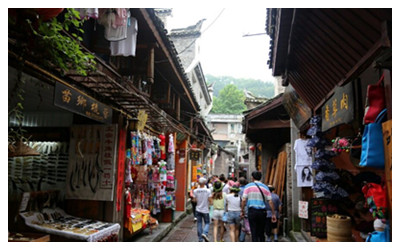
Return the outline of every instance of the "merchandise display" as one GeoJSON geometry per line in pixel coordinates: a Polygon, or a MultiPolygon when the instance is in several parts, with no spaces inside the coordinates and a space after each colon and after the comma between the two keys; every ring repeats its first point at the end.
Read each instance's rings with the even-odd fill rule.
{"type": "Polygon", "coordinates": [[[34,212],[30,211],[21,213],[20,214],[25,221],[26,225],[42,232],[76,240],[93,242],[104,241],[117,241],[120,228],[119,223],[112,223],[76,217],[68,215],[61,208],[57,208],[53,209],[43,209],[42,212],[34,212]]]}

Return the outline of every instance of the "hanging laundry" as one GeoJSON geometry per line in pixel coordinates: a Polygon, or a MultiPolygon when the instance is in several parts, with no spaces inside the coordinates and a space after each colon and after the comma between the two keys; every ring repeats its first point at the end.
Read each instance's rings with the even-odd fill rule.
{"type": "Polygon", "coordinates": [[[98,21],[105,27],[105,32],[104,36],[106,40],[111,41],[119,41],[127,38],[127,12],[126,8],[107,8],[105,9],[99,9],[99,17],[98,21]]]}
{"type": "MultiPolygon", "coordinates": [[[[111,55],[114,56],[135,56],[136,54],[136,46],[137,42],[138,26],[137,19],[132,17],[129,18],[130,22],[130,27],[128,24],[127,31],[127,35],[126,39],[118,41],[113,42],[115,41],[110,42],[110,47],[111,55]]],[[[128,17],[130,14],[130,12],[128,12],[128,17]]]]}
{"type": "Polygon", "coordinates": [[[80,18],[83,19],[90,19],[88,18],[98,19],[99,17],[99,9],[97,8],[76,8],[75,10],[79,11],[80,13],[80,18]]]}

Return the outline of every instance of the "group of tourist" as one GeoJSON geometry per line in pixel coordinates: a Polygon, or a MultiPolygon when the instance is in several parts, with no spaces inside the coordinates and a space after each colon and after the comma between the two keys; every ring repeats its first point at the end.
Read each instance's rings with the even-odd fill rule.
{"type": "Polygon", "coordinates": [[[262,176],[261,172],[255,171],[251,174],[251,182],[248,184],[246,178],[240,176],[239,180],[231,177],[227,179],[222,173],[220,176],[215,175],[208,179],[204,177],[199,178],[198,183],[193,183],[190,195],[193,209],[194,221],[197,221],[197,230],[199,242],[210,241],[208,236],[211,217],[214,223],[213,234],[214,241],[224,241],[224,235],[226,231],[226,226],[229,225],[229,234],[232,242],[245,241],[246,234],[251,234],[251,238],[253,242],[265,242],[265,232],[267,236],[267,241],[278,241],[278,220],[282,204],[278,195],[272,192],[274,188],[270,185],[266,185],[260,182],[262,176]]]}

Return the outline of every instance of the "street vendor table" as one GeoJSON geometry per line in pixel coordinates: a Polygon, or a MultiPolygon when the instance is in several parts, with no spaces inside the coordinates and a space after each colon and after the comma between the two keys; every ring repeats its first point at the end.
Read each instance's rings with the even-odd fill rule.
{"type": "Polygon", "coordinates": [[[67,214],[60,208],[53,209],[45,209],[40,212],[32,212],[32,211],[20,213],[25,222],[26,225],[41,232],[59,236],[78,241],[86,241],[90,242],[105,241],[108,239],[113,239],[117,240],[120,227],[119,223],[111,223],[88,219],[71,216],[67,214]]]}

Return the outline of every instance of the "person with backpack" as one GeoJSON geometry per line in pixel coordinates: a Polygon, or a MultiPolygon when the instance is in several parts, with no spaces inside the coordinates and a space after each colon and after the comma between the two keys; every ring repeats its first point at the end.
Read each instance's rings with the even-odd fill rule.
{"type": "Polygon", "coordinates": [[[240,216],[241,209],[240,205],[241,199],[239,195],[240,190],[238,185],[234,185],[230,188],[230,192],[231,193],[226,196],[226,209],[228,212],[228,222],[230,229],[230,233],[231,241],[233,242],[237,242],[239,238],[240,216]]]}
{"type": "Polygon", "coordinates": [[[241,207],[241,216],[244,217],[244,209],[247,204],[248,210],[248,217],[250,226],[252,241],[255,242],[265,242],[265,236],[264,234],[265,230],[267,210],[266,209],[266,203],[268,202],[271,208],[272,213],[271,220],[274,224],[276,221],[275,207],[272,201],[272,197],[270,191],[266,185],[260,182],[262,176],[261,172],[257,171],[253,171],[251,175],[252,177],[252,182],[246,185],[243,194],[242,202],[241,207]]]}
{"type": "Polygon", "coordinates": [[[218,240],[218,229],[220,229],[220,240],[218,241],[223,241],[224,231],[224,227],[223,222],[222,220],[224,215],[225,209],[226,198],[226,194],[222,192],[223,186],[221,182],[220,181],[216,181],[213,186],[213,209],[214,207],[213,216],[214,229],[213,233],[214,241],[217,242],[218,240]]]}

